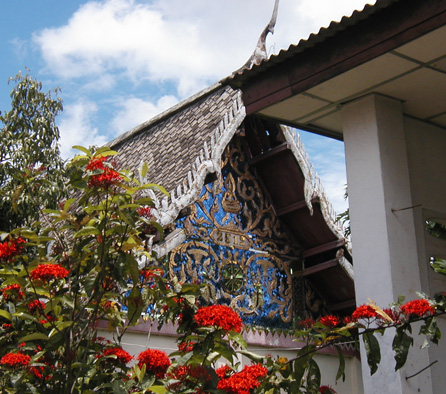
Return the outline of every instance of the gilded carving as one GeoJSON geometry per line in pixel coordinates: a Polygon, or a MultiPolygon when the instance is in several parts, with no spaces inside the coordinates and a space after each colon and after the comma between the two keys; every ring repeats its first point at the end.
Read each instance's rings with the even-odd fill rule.
{"type": "Polygon", "coordinates": [[[180,281],[197,280],[206,280],[210,285],[204,297],[210,302],[224,302],[239,311],[247,323],[264,326],[286,327],[292,322],[293,313],[292,277],[290,273],[290,262],[299,256],[300,250],[292,244],[283,230],[269,202],[265,197],[246,160],[239,140],[235,138],[226,149],[222,161],[222,180],[204,186],[200,197],[191,208],[191,214],[176,224],[187,231],[187,240],[171,252],[169,262],[170,275],[177,276],[180,281]]]}

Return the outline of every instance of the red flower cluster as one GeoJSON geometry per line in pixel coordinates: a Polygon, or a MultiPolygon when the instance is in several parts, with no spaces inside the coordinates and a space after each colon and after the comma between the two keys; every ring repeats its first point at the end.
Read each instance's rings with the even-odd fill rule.
{"type": "Polygon", "coordinates": [[[20,353],[6,353],[0,360],[0,364],[9,367],[24,367],[28,366],[31,358],[27,355],[20,353]]]}
{"type": "Polygon", "coordinates": [[[2,293],[5,301],[9,300],[14,299],[20,300],[24,298],[24,294],[20,285],[18,284],[11,284],[0,290],[2,293]]]}
{"type": "Polygon", "coordinates": [[[333,328],[339,325],[340,323],[341,322],[339,317],[332,315],[326,315],[328,316],[321,317],[320,322],[325,326],[329,328],[333,328]]]}
{"type": "Polygon", "coordinates": [[[145,279],[149,279],[157,277],[161,277],[164,275],[164,271],[160,268],[155,268],[153,269],[145,269],[140,271],[141,276],[145,279]]]}
{"type": "Polygon", "coordinates": [[[259,380],[267,374],[268,370],[264,367],[259,364],[253,364],[255,365],[245,366],[241,372],[235,373],[228,377],[220,380],[217,385],[217,388],[224,391],[228,394],[250,394],[251,390],[261,385],[259,380]]]}
{"type": "Polygon", "coordinates": [[[430,304],[428,300],[424,299],[416,300],[410,301],[400,307],[401,312],[409,316],[415,316],[420,317],[427,316],[431,315],[435,313],[434,307],[430,304]]]}
{"type": "Polygon", "coordinates": [[[222,366],[215,371],[217,376],[221,379],[223,379],[229,376],[233,373],[233,371],[229,366],[225,365],[222,366]]]}
{"type": "Polygon", "coordinates": [[[116,347],[112,348],[108,348],[103,351],[103,355],[106,356],[112,356],[112,355],[116,356],[116,359],[125,363],[126,364],[132,360],[133,358],[130,354],[121,348],[119,347],[116,347]]]}
{"type": "Polygon", "coordinates": [[[299,326],[305,329],[308,329],[312,327],[315,323],[315,321],[313,319],[307,318],[298,323],[299,326]]]}
{"type": "Polygon", "coordinates": [[[102,170],[102,173],[94,175],[92,175],[88,184],[89,187],[93,187],[107,189],[112,185],[117,183],[122,180],[122,176],[108,165],[105,164],[107,157],[105,156],[96,158],[92,158],[89,163],[86,167],[86,170],[93,171],[102,170]]]}
{"type": "Polygon", "coordinates": [[[194,317],[195,321],[199,326],[206,327],[212,327],[214,326],[222,329],[226,331],[234,331],[240,333],[243,326],[242,320],[238,314],[233,310],[229,307],[224,305],[212,305],[206,307],[200,308],[197,312],[194,317]]]}
{"type": "Polygon", "coordinates": [[[178,348],[180,352],[188,353],[189,352],[193,351],[193,350],[195,343],[196,342],[182,342],[178,344],[178,348]]]}
{"type": "Polygon", "coordinates": [[[36,378],[41,379],[50,380],[52,377],[51,373],[50,375],[45,374],[45,370],[49,367],[40,366],[30,367],[30,371],[36,378]]]}
{"type": "MultiPolygon", "coordinates": [[[[168,380],[172,379],[177,381],[172,383],[167,387],[169,391],[177,392],[184,392],[185,390],[195,388],[197,383],[204,384],[211,381],[212,377],[209,371],[205,366],[199,365],[185,365],[176,367],[171,373],[167,375],[168,380]]],[[[203,392],[199,387],[194,393],[201,393],[203,392]]]]}
{"type": "Polygon", "coordinates": [[[26,242],[23,238],[20,237],[15,239],[10,239],[3,242],[0,242],[0,260],[6,262],[8,262],[12,260],[12,258],[19,254],[20,254],[23,249],[23,245],[22,244],[26,242]]]}
{"type": "Polygon", "coordinates": [[[168,368],[171,364],[171,362],[166,353],[162,351],[154,349],[147,349],[139,354],[137,358],[138,362],[138,367],[142,367],[145,363],[146,367],[146,371],[156,375],[156,377],[161,379],[164,378],[166,372],[168,368]]]}
{"type": "Polygon", "coordinates": [[[31,302],[27,305],[28,309],[31,313],[33,313],[37,312],[42,313],[45,308],[46,304],[41,301],[37,299],[31,302]]]}
{"type": "Polygon", "coordinates": [[[69,271],[63,267],[57,264],[39,264],[37,268],[36,268],[30,272],[30,278],[33,280],[39,280],[43,282],[48,282],[52,280],[65,278],[69,275],[69,271]]]}
{"type": "Polygon", "coordinates": [[[332,387],[327,385],[322,385],[324,386],[320,386],[319,391],[319,393],[324,394],[336,394],[336,392],[332,387]]]}
{"type": "Polygon", "coordinates": [[[151,213],[152,208],[147,206],[148,207],[142,207],[136,210],[139,215],[140,216],[147,219],[152,219],[153,217],[153,215],[151,213]]]}
{"type": "Polygon", "coordinates": [[[376,312],[371,306],[367,305],[364,305],[357,307],[355,311],[352,314],[352,319],[353,321],[357,321],[360,319],[373,318],[377,317],[377,313],[376,312]]]}

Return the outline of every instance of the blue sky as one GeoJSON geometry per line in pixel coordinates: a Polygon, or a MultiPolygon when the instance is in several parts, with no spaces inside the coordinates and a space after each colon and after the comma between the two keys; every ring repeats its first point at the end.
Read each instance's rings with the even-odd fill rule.
{"type": "MultiPolygon", "coordinates": [[[[0,0],[0,56],[0,110],[4,111],[10,108],[8,78],[28,68],[30,74],[43,82],[45,91],[60,86],[65,109],[57,122],[61,132],[61,149],[64,157],[73,156],[72,146],[78,144],[88,146],[93,144],[100,145],[114,138],[238,69],[249,57],[261,32],[270,19],[274,0],[100,0],[93,1],[26,0],[0,0]]],[[[345,15],[351,15],[354,9],[362,9],[366,0],[281,0],[275,34],[268,37],[267,46],[270,53],[276,53],[303,38],[345,15]]],[[[322,180],[331,201],[338,212],[346,207],[343,197],[345,178],[343,143],[304,133],[303,139],[311,159],[322,180]]]]}

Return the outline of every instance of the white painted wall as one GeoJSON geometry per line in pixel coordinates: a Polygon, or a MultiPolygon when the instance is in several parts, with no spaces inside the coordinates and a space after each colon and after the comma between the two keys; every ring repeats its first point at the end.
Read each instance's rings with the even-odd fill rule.
{"type": "MultiPolygon", "coordinates": [[[[410,170],[413,159],[406,146],[413,144],[411,136],[406,135],[406,124],[402,112],[402,105],[399,101],[386,97],[372,94],[346,104],[343,108],[343,123],[352,236],[357,304],[361,305],[370,298],[382,306],[386,306],[403,294],[408,299],[416,298],[416,291],[424,290],[429,281],[429,275],[423,262],[425,258],[419,238],[423,236],[420,227],[419,218],[423,209],[412,207],[420,202],[414,200],[414,188],[425,187],[428,194],[431,183],[428,179],[420,180],[426,170],[414,175],[410,170]]],[[[427,349],[413,351],[405,367],[397,373],[392,372],[395,364],[391,347],[393,335],[390,331],[381,339],[382,359],[378,372],[371,377],[366,361],[362,364],[365,394],[379,394],[389,392],[402,394],[417,393],[433,393],[430,370],[408,380],[405,378],[428,366],[431,360],[427,349]]],[[[362,348],[362,359],[366,360],[365,352],[362,348]]]]}

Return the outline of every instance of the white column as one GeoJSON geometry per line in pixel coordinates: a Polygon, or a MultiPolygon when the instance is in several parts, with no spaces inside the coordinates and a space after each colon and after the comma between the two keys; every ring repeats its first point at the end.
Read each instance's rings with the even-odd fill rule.
{"type": "MultiPolygon", "coordinates": [[[[421,290],[421,285],[416,243],[413,209],[404,209],[413,206],[411,197],[408,165],[401,102],[379,95],[369,95],[347,104],[343,108],[343,127],[345,147],[352,239],[357,304],[362,305],[370,298],[383,308],[403,294],[408,300],[415,298],[415,291],[421,290]]],[[[406,381],[407,376],[417,372],[429,364],[427,352],[411,349],[412,355],[405,368],[398,373],[394,372],[395,363],[391,346],[393,334],[389,332],[381,340],[382,361],[377,372],[371,377],[364,350],[361,348],[364,388],[365,394],[400,393],[432,393],[430,374],[429,370],[406,381]]]]}

